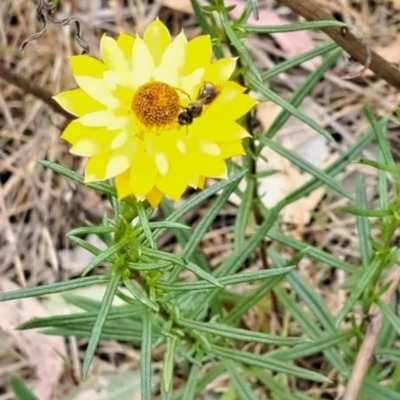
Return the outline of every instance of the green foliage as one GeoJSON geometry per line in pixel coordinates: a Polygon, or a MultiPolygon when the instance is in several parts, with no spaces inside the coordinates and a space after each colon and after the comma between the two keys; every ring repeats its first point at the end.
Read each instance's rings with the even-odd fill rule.
{"type": "MultiPolygon", "coordinates": [[[[89,225],[71,230],[68,235],[72,243],[85,249],[94,256],[83,272],[83,278],[0,294],[0,301],[52,294],[100,284],[106,287],[102,301],[96,302],[73,295],[64,295],[68,302],[80,308],[82,313],[33,319],[20,325],[18,329],[40,329],[48,335],[74,336],[89,339],[83,365],[83,375],[87,375],[99,340],[117,340],[141,346],[140,369],[142,400],[154,399],[152,348],[159,345],[165,346],[160,382],[162,399],[194,400],[212,381],[225,374],[230,378],[229,398],[255,400],[259,386],[269,391],[271,399],[312,399],[305,394],[290,389],[289,378],[329,385],[332,378],[346,384],[368,324],[355,318],[360,310],[365,314],[375,302],[384,316],[384,338],[376,350],[377,358],[393,366],[400,361],[400,352],[392,348],[396,333],[400,334],[400,321],[393,304],[385,304],[379,300],[381,280],[398,260],[400,250],[391,242],[400,225],[399,168],[395,165],[386,136],[386,119],[376,120],[371,110],[364,110],[372,129],[362,135],[330,165],[321,170],[273,139],[290,117],[295,117],[329,140],[333,140],[330,133],[298,108],[342,53],[334,43],[328,42],[313,50],[279,64],[267,71],[259,71],[243,44],[242,36],[256,33],[271,33],[344,26],[336,21],[306,22],[283,26],[252,26],[245,24],[252,10],[249,0],[241,18],[233,24],[228,17],[229,9],[219,0],[203,8],[197,0],[191,0],[196,18],[203,31],[214,38],[214,55],[223,57],[225,44],[240,61],[239,80],[264,99],[275,103],[283,109],[266,132],[257,133],[255,140],[247,143],[248,151],[241,168],[232,163],[232,173],[229,177],[188,198],[177,208],[166,199],[160,207],[165,217],[163,221],[152,221],[153,210],[148,204],[129,198],[118,202],[113,184],[91,183],[86,186],[108,197],[114,213],[97,226],[89,225]],[[320,188],[348,203],[340,210],[355,218],[359,245],[358,264],[297,239],[279,229],[281,210],[320,188]],[[276,171],[257,171],[256,161],[267,146],[310,176],[310,180],[284,198],[274,208],[266,208],[259,199],[259,179],[276,171]],[[233,193],[241,199],[233,232],[233,252],[217,267],[210,266],[200,247],[204,236],[226,206],[233,193]],[[296,269],[303,257],[311,260],[330,273],[345,273],[349,295],[335,316],[324,300],[296,269]],[[338,182],[337,176],[374,141],[379,145],[378,160],[362,159],[358,162],[377,171],[378,205],[368,204],[365,177],[358,176],[354,195],[338,182]],[[314,57],[323,55],[323,61],[298,88],[290,99],[283,99],[266,86],[266,81],[314,57]],[[244,317],[251,308],[257,316],[279,312],[281,330],[272,334],[265,319],[256,332],[245,328],[244,317]],[[178,255],[158,249],[157,241],[165,231],[170,231],[182,250],[178,255]],[[184,223],[184,217],[207,201],[207,211],[192,227],[184,223]],[[177,392],[174,387],[174,368],[178,365],[186,374],[186,386],[177,392]],[[307,369],[303,361],[312,356],[323,358],[323,365],[319,371],[307,369]],[[89,233],[98,236],[107,247],[104,251],[84,239],[89,233]],[[98,265],[107,265],[107,273],[95,275],[98,265]],[[243,285],[247,292],[237,295],[234,285],[243,285]],[[394,196],[388,196],[389,183],[393,186],[394,196]],[[261,258],[264,268],[253,268],[261,258]],[[125,305],[112,304],[117,296],[125,305]],[[298,334],[293,336],[290,326],[296,326],[298,334]],[[239,182],[245,182],[246,190],[239,189],[239,182]],[[284,258],[285,254],[294,254],[292,259],[284,258]],[[343,321],[351,321],[341,330],[343,321]],[[191,279],[182,279],[182,272],[191,279]],[[373,236],[373,227],[379,234],[373,236]]],[[[398,399],[399,370],[393,380],[385,375],[383,364],[378,361],[363,383],[360,399],[398,399]]],[[[85,184],[81,175],[49,161],[38,161],[43,166],[81,185],[85,184]]],[[[11,378],[10,384],[17,398],[23,400],[36,399],[19,378],[11,378]]]]}

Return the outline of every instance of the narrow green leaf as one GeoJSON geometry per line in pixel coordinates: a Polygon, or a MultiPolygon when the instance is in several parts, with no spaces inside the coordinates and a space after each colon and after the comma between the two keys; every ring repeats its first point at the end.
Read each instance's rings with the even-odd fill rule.
{"type": "Polygon", "coordinates": [[[224,12],[220,12],[220,16],[221,22],[225,32],[229,39],[229,43],[236,49],[237,53],[241,59],[245,62],[249,70],[260,83],[262,80],[260,73],[255,65],[253,60],[247,50],[234,31],[232,27],[229,19],[225,10],[224,12]]]}
{"type": "Polygon", "coordinates": [[[125,241],[121,241],[117,243],[106,249],[92,259],[83,271],[82,276],[85,276],[101,263],[105,261],[110,261],[110,258],[112,261],[112,257],[116,255],[120,250],[126,246],[126,242],[125,241]]]}
{"type": "Polygon", "coordinates": [[[248,32],[262,33],[266,33],[270,34],[277,33],[292,32],[306,30],[319,29],[331,27],[344,27],[347,25],[342,22],[334,20],[327,20],[325,21],[311,21],[281,25],[265,25],[267,26],[259,25],[242,25],[241,28],[248,32]]]}
{"type": "MultiPolygon", "coordinates": [[[[235,275],[219,278],[219,283],[225,286],[238,284],[246,282],[250,282],[259,280],[272,278],[277,276],[286,274],[291,271],[292,271],[294,267],[287,267],[283,268],[276,268],[268,270],[237,274],[235,275]]],[[[181,282],[174,284],[165,284],[161,283],[156,285],[158,287],[168,291],[187,291],[202,290],[215,289],[215,285],[206,282],[200,281],[190,281],[186,282],[181,282]]]]}
{"type": "Polygon", "coordinates": [[[265,281],[260,283],[258,287],[243,298],[229,313],[222,321],[229,325],[233,324],[238,320],[252,307],[258,304],[269,293],[283,280],[285,275],[281,275],[265,281]]]}
{"type": "MultiPolygon", "coordinates": [[[[41,318],[34,318],[19,325],[17,329],[21,330],[42,328],[49,327],[60,327],[72,325],[85,325],[89,326],[93,325],[97,318],[98,312],[86,312],[84,313],[78,313],[63,315],[41,318]]],[[[143,311],[143,306],[139,304],[134,306],[132,305],[126,306],[112,307],[109,312],[106,322],[115,320],[128,319],[135,315],[140,315],[143,311]]]]}
{"type": "Polygon", "coordinates": [[[56,173],[60,175],[64,176],[73,181],[81,185],[83,185],[110,196],[117,197],[116,190],[111,186],[107,184],[96,182],[89,183],[85,184],[83,176],[59,164],[55,163],[45,160],[37,160],[38,163],[44,167],[50,169],[56,173]]]}
{"type": "Polygon", "coordinates": [[[188,242],[183,250],[182,255],[185,258],[190,258],[193,253],[214,220],[226,204],[229,198],[240,182],[240,179],[234,181],[224,189],[223,193],[219,197],[208,209],[206,214],[202,218],[194,230],[188,242]]]}
{"type": "Polygon", "coordinates": [[[373,284],[373,280],[377,278],[376,277],[382,267],[380,258],[374,257],[371,262],[365,269],[362,275],[356,285],[350,293],[350,295],[345,301],[343,305],[336,318],[335,325],[337,328],[343,320],[350,311],[360,297],[368,286],[373,284]]]}
{"type": "Polygon", "coordinates": [[[268,80],[285,72],[292,68],[302,64],[307,61],[336,49],[338,47],[336,43],[332,41],[330,41],[323,44],[322,45],[304,53],[291,58],[285,61],[279,63],[275,66],[262,73],[262,81],[268,80]]]}
{"type": "Polygon", "coordinates": [[[254,188],[256,183],[254,179],[249,178],[247,181],[247,185],[246,189],[243,194],[237,213],[235,223],[234,236],[234,240],[235,246],[241,248],[244,243],[246,231],[248,220],[251,210],[254,194],[254,188]]]}
{"type": "MultiPolygon", "coordinates": [[[[189,199],[181,206],[167,217],[166,222],[178,220],[186,214],[186,213],[200,204],[205,200],[218,192],[226,187],[239,180],[245,175],[247,171],[245,170],[231,176],[227,180],[222,180],[204,190],[193,196],[189,199]]],[[[166,229],[161,229],[152,235],[156,241],[163,233],[166,229]]]]}
{"type": "Polygon", "coordinates": [[[192,272],[199,277],[202,278],[208,282],[214,287],[222,287],[218,280],[198,266],[190,262],[186,261],[179,257],[172,254],[157,250],[150,249],[144,248],[142,253],[147,256],[152,258],[170,262],[178,265],[192,272]]]}
{"type": "Polygon", "coordinates": [[[3,293],[0,293],[0,302],[25,298],[34,297],[57,293],[69,290],[72,290],[95,285],[107,282],[109,278],[103,274],[98,276],[94,276],[82,278],[73,279],[66,282],[55,283],[47,285],[39,286],[32,288],[25,288],[3,293]]]}
{"type": "Polygon", "coordinates": [[[230,360],[223,360],[223,365],[224,365],[232,383],[235,389],[239,399],[244,400],[257,400],[257,399],[248,384],[242,376],[242,375],[237,372],[236,367],[230,360]]]}
{"type": "Polygon", "coordinates": [[[354,335],[354,331],[350,331],[346,332],[342,332],[333,334],[310,343],[304,343],[289,349],[278,350],[268,354],[272,357],[278,359],[282,361],[291,361],[297,359],[305,358],[336,347],[338,345],[343,342],[349,341],[354,335]]]}
{"type": "Polygon", "coordinates": [[[18,376],[11,376],[8,380],[8,384],[10,385],[12,391],[13,391],[16,400],[39,400],[35,395],[26,385],[22,379],[18,376]]]}
{"type": "Polygon", "coordinates": [[[361,159],[357,161],[356,162],[362,165],[365,165],[370,166],[380,171],[390,172],[394,174],[399,174],[400,172],[400,168],[398,167],[385,164],[383,159],[379,162],[372,160],[365,159],[361,159]]]}
{"type": "Polygon", "coordinates": [[[266,345],[287,346],[291,346],[305,342],[304,339],[296,337],[285,337],[260,333],[232,327],[228,325],[208,322],[202,322],[181,318],[176,322],[181,326],[202,332],[209,333],[213,335],[220,336],[241,341],[268,344],[266,345]]]}
{"type": "MultiPolygon", "coordinates": [[[[323,331],[317,323],[313,321],[309,314],[304,312],[303,308],[298,301],[291,298],[283,288],[276,287],[275,291],[281,304],[282,304],[284,308],[294,319],[299,325],[306,335],[316,342],[327,333],[323,331]]],[[[343,359],[343,355],[338,352],[334,347],[323,352],[326,358],[344,379],[346,378],[349,370],[343,359]]]]}
{"type": "Polygon", "coordinates": [[[73,229],[66,234],[66,236],[76,236],[80,235],[97,234],[104,234],[111,233],[115,232],[115,228],[111,226],[88,226],[86,227],[81,227],[73,229]]]}
{"type": "MultiPolygon", "coordinates": [[[[389,199],[388,192],[389,194],[388,186],[388,182],[386,174],[384,170],[379,170],[378,173],[378,185],[379,201],[380,209],[388,209],[389,205],[389,199]]],[[[382,162],[383,160],[383,156],[381,151],[379,151],[379,161],[382,162]]]]}
{"type": "Polygon", "coordinates": [[[151,248],[155,248],[155,243],[152,234],[151,228],[149,224],[149,222],[143,202],[139,201],[137,202],[136,203],[136,210],[137,210],[140,223],[141,227],[142,228],[146,238],[151,248]]]}
{"type": "Polygon", "coordinates": [[[172,383],[174,367],[175,351],[176,346],[177,338],[176,336],[168,336],[167,339],[166,350],[164,358],[163,367],[163,389],[166,393],[170,393],[172,388],[172,383]]]}
{"type": "MultiPolygon", "coordinates": [[[[374,116],[370,108],[364,105],[364,110],[365,114],[371,125],[384,160],[384,163],[391,167],[396,167],[395,161],[394,161],[389,142],[388,141],[386,133],[387,129],[386,128],[386,123],[384,126],[380,126],[374,116]]],[[[386,121],[390,118],[387,116],[386,121]]],[[[395,174],[394,179],[395,177],[399,175],[395,174]]]]}
{"type": "Polygon", "coordinates": [[[147,263],[143,262],[134,263],[130,262],[126,262],[126,266],[130,269],[139,271],[156,270],[161,269],[172,266],[172,263],[167,261],[160,261],[158,262],[151,262],[147,263]]]}
{"type": "Polygon", "coordinates": [[[400,365],[400,349],[388,348],[377,348],[375,354],[376,356],[385,360],[383,361],[387,361],[396,363],[400,365]]]}
{"type": "Polygon", "coordinates": [[[124,282],[125,286],[136,300],[145,306],[151,309],[156,312],[158,312],[160,307],[156,304],[155,304],[148,298],[144,292],[143,292],[131,282],[131,280],[127,277],[128,278],[124,278],[124,282]]]}
{"type": "MultiPolygon", "coordinates": [[[[370,240],[371,240],[371,234],[369,222],[367,218],[360,216],[356,216],[356,222],[360,252],[363,267],[366,268],[369,262],[373,252],[370,240]]],[[[356,208],[361,210],[365,210],[367,206],[366,189],[366,185],[365,180],[363,175],[360,175],[357,179],[355,189],[355,204],[356,208]]]]}
{"type": "Polygon", "coordinates": [[[392,216],[393,212],[390,210],[384,209],[386,210],[371,210],[361,209],[354,207],[348,206],[350,207],[340,207],[339,210],[345,213],[351,214],[356,216],[367,217],[376,217],[378,218],[392,216]]]}
{"type": "Polygon", "coordinates": [[[102,329],[105,323],[109,311],[120,280],[120,274],[114,273],[109,280],[106,289],[97,318],[92,331],[86,351],[82,369],[83,376],[86,377],[92,360],[95,353],[96,348],[101,335],[102,329]]]}
{"type": "Polygon", "coordinates": [[[323,183],[329,187],[343,196],[350,199],[352,198],[343,188],[343,187],[330,176],[319,169],[309,162],[302,158],[297,154],[285,148],[279,144],[265,137],[260,137],[259,140],[275,152],[288,160],[295,165],[323,183]]]}
{"type": "Polygon", "coordinates": [[[300,111],[294,106],[280,97],[270,89],[267,88],[264,84],[250,74],[249,73],[246,77],[252,89],[260,93],[268,100],[278,105],[288,112],[296,118],[303,122],[310,127],[332,142],[334,141],[330,133],[309,116],[305,114],[300,111]]]}
{"type": "MultiPolygon", "coordinates": [[[[189,376],[186,383],[183,396],[183,399],[188,400],[195,400],[196,386],[197,383],[200,378],[200,364],[194,363],[191,367],[190,371],[189,376]]],[[[199,355],[196,357],[196,361],[199,361],[200,356],[199,355]]]]}
{"type": "Polygon", "coordinates": [[[377,382],[374,381],[370,378],[366,378],[363,382],[362,389],[362,393],[369,398],[375,400],[399,400],[400,398],[398,390],[394,390],[377,382]]]}
{"type": "Polygon", "coordinates": [[[182,229],[189,230],[192,228],[191,227],[177,222],[165,221],[159,221],[155,222],[149,222],[150,228],[153,229],[182,229]]]}
{"type": "Polygon", "coordinates": [[[140,364],[141,386],[141,400],[152,400],[152,374],[151,361],[152,339],[152,316],[150,310],[146,310],[144,314],[143,327],[142,340],[141,353],[140,364]]]}
{"type": "MultiPolygon", "coordinates": [[[[370,130],[345,152],[335,161],[323,171],[327,174],[333,177],[340,173],[348,164],[352,159],[356,157],[373,141],[374,137],[372,130],[370,130]]],[[[285,197],[282,207],[291,204],[300,199],[306,196],[321,186],[321,181],[314,178],[297,189],[285,197]]],[[[383,119],[377,123],[381,126],[386,123],[383,119]]]]}
{"type": "Polygon", "coordinates": [[[271,230],[266,234],[272,241],[288,246],[294,249],[300,251],[304,251],[307,247],[307,255],[322,263],[326,264],[330,267],[336,268],[350,273],[355,273],[355,266],[347,262],[342,260],[323,250],[316,247],[311,246],[292,237],[287,236],[275,230],[271,230]]]}
{"type": "Polygon", "coordinates": [[[102,250],[90,243],[85,240],[75,236],[70,235],[69,237],[70,241],[80,247],[81,247],[89,252],[94,255],[97,256],[100,254],[101,254],[102,250]]]}
{"type": "Polygon", "coordinates": [[[331,381],[326,377],[318,373],[294,366],[274,359],[270,357],[241,351],[240,350],[224,348],[219,346],[211,345],[211,352],[222,359],[227,359],[252,366],[256,366],[276,372],[317,382],[327,383],[331,381]]]}
{"type": "Polygon", "coordinates": [[[399,316],[395,314],[395,313],[388,305],[384,303],[380,300],[379,301],[378,299],[377,304],[381,311],[384,316],[391,325],[396,331],[400,336],[400,320],[399,316]]]}

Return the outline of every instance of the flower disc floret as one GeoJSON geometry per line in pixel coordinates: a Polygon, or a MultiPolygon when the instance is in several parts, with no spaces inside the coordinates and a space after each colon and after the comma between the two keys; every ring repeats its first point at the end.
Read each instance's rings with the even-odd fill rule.
{"type": "Polygon", "coordinates": [[[179,199],[188,187],[203,188],[206,177],[227,178],[226,159],[244,154],[242,139],[251,135],[236,121],[244,116],[257,102],[245,93],[245,88],[230,80],[236,65],[236,58],[226,58],[212,61],[212,44],[209,36],[196,37],[188,42],[183,32],[172,40],[167,29],[158,19],[147,27],[143,38],[122,34],[115,40],[106,36],[102,36],[100,49],[102,61],[83,55],[70,58],[74,76],[79,87],[59,94],[54,98],[62,107],[77,117],[63,132],[62,137],[72,145],[71,153],[88,158],[85,170],[85,182],[114,179],[119,199],[133,194],[138,200],[146,199],[155,207],[165,195],[175,200],[179,199]],[[187,111],[188,104],[196,99],[206,83],[214,85],[218,92],[216,97],[202,107],[199,115],[194,115],[188,125],[182,126],[178,123],[180,113],[187,111]]]}
{"type": "Polygon", "coordinates": [[[138,120],[144,127],[149,129],[156,128],[165,128],[170,126],[177,121],[177,117],[180,111],[179,96],[176,90],[167,84],[162,82],[151,82],[139,87],[134,96],[132,102],[132,110],[138,120]]]}

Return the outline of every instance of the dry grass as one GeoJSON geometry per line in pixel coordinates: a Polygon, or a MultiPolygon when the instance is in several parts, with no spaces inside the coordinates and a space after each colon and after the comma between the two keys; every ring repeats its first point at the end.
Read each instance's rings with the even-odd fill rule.
{"type": "MultiPolygon", "coordinates": [[[[71,278],[75,273],[60,261],[59,253],[70,246],[65,237],[66,232],[88,220],[99,220],[108,208],[99,196],[90,191],[72,184],[38,165],[35,160],[46,159],[58,162],[79,172],[83,172],[84,162],[68,154],[68,146],[59,139],[60,129],[65,123],[64,117],[57,114],[34,97],[0,79],[0,274],[26,287],[71,278]]],[[[0,7],[0,63],[22,77],[53,93],[75,87],[66,56],[79,52],[71,27],[50,26],[48,31],[40,40],[29,44],[22,56],[17,49],[25,38],[40,29],[35,13],[35,2],[23,0],[2,0],[0,7]]],[[[399,93],[371,77],[361,77],[349,82],[339,78],[349,70],[350,62],[343,57],[334,70],[330,72],[314,91],[311,100],[325,119],[325,124],[338,139],[337,148],[345,149],[368,127],[362,115],[362,103],[367,102],[379,116],[392,113],[399,103],[399,93]]],[[[157,15],[170,26],[172,34],[177,34],[183,26],[190,37],[200,32],[193,17],[145,0],[110,1],[107,8],[102,1],[63,0],[62,16],[73,13],[83,21],[84,38],[90,46],[92,55],[97,56],[99,38],[105,31],[114,34],[121,31],[142,33],[145,26],[157,15]]],[[[354,222],[335,211],[338,205],[336,198],[322,201],[312,222],[303,228],[287,226],[287,230],[306,241],[351,261],[357,258],[357,245],[354,222]]],[[[357,24],[357,30],[365,34],[369,45],[378,47],[392,43],[399,36],[395,3],[375,0],[368,8],[365,1],[335,0],[317,0],[320,4],[352,24],[357,24]]],[[[203,240],[203,252],[213,266],[219,265],[230,253],[235,211],[232,205],[227,209],[203,240]]],[[[335,314],[345,295],[338,289],[344,278],[339,270],[332,276],[308,260],[300,265],[300,272],[324,299],[335,314]]],[[[99,350],[95,370],[115,370],[121,366],[137,367],[138,353],[127,346],[115,343],[106,343],[99,350]]],[[[271,68],[284,54],[270,38],[254,38],[246,42],[259,68],[271,68]]],[[[33,373],[22,356],[10,346],[0,348],[0,377],[13,371],[29,379],[33,373]]],[[[286,97],[308,73],[300,68],[276,78],[270,84],[276,92],[286,97]]],[[[337,393],[337,387],[309,388],[309,394],[320,396],[337,393]]],[[[244,323],[248,328],[257,329],[261,317],[250,312],[244,323]]],[[[66,373],[60,391],[65,392],[76,383],[66,373]]],[[[0,378],[0,400],[12,399],[3,387],[4,381],[0,378]]],[[[71,359],[76,361],[79,356],[77,344],[71,343],[71,359]]],[[[400,151],[397,132],[393,130],[391,137],[394,149],[400,151]]],[[[166,235],[160,243],[172,249],[176,244],[166,235]]],[[[349,185],[353,184],[354,167],[343,178],[349,185]]],[[[221,380],[212,385],[218,391],[223,390],[227,381],[221,380]]],[[[198,210],[198,214],[189,216],[194,222],[205,210],[198,210]]],[[[321,33],[312,33],[317,42],[324,37],[321,33]]],[[[375,190],[371,189],[368,195],[373,200],[375,190]]],[[[272,2],[259,2],[271,6],[272,2]]],[[[286,10],[277,10],[289,15],[286,10]]]]}

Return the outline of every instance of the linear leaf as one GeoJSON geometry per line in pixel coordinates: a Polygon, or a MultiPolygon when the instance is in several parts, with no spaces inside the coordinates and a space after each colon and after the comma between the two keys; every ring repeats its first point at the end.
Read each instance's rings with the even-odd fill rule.
{"type": "Polygon", "coordinates": [[[218,336],[245,341],[280,346],[291,346],[305,342],[304,339],[296,337],[284,337],[275,335],[271,335],[232,327],[228,325],[208,322],[201,322],[182,318],[177,321],[181,326],[218,336]]]}
{"type": "Polygon", "coordinates": [[[26,385],[22,379],[18,376],[11,376],[8,380],[8,384],[10,385],[12,391],[13,391],[16,400],[39,400],[35,395],[26,385]]]}
{"type": "Polygon", "coordinates": [[[320,29],[324,28],[333,27],[344,27],[347,25],[342,22],[334,20],[328,20],[324,21],[311,21],[281,25],[265,25],[267,26],[259,25],[241,25],[240,28],[248,32],[263,33],[269,33],[267,34],[277,33],[292,32],[304,30],[320,29]]]}
{"type": "Polygon", "coordinates": [[[111,233],[115,232],[115,228],[111,226],[87,226],[85,227],[81,227],[73,229],[66,234],[66,236],[75,236],[79,235],[96,234],[102,234],[111,233]]]}
{"type": "MultiPolygon", "coordinates": [[[[321,65],[313,71],[294,93],[290,99],[289,104],[297,109],[304,100],[314,88],[325,74],[332,66],[335,63],[342,51],[341,48],[337,48],[326,56],[321,65]]],[[[289,110],[284,108],[275,119],[269,128],[265,136],[270,139],[274,137],[277,132],[283,127],[290,117],[291,113],[289,110]]],[[[320,129],[324,129],[321,126],[320,129]]]]}
{"type": "Polygon", "coordinates": [[[251,353],[249,353],[234,349],[229,349],[218,346],[211,345],[211,352],[219,357],[252,366],[256,366],[276,372],[285,374],[289,376],[293,376],[317,382],[330,382],[330,380],[321,374],[291,365],[269,357],[251,353]]]}
{"type": "Polygon", "coordinates": [[[171,391],[173,375],[174,366],[175,352],[177,337],[175,336],[167,336],[166,350],[163,365],[163,390],[168,393],[172,392],[171,391]]]}
{"type": "Polygon", "coordinates": [[[96,348],[101,335],[102,329],[107,318],[108,313],[112,305],[112,302],[118,286],[120,280],[120,276],[118,273],[114,273],[109,280],[102,300],[100,309],[95,323],[93,327],[92,331],[86,351],[82,369],[83,377],[87,376],[91,362],[95,353],[96,348]]]}
{"type": "Polygon", "coordinates": [[[113,256],[117,254],[120,250],[126,246],[126,244],[123,240],[109,247],[93,258],[86,267],[83,272],[82,275],[83,276],[87,275],[90,272],[103,261],[107,261],[112,260],[113,256]]]}
{"type": "Polygon", "coordinates": [[[109,278],[103,274],[98,276],[94,276],[82,278],[73,279],[66,282],[62,282],[30,288],[25,288],[3,293],[0,293],[0,302],[25,298],[34,297],[57,293],[65,291],[77,289],[90,286],[107,282],[109,278]]]}
{"type": "Polygon", "coordinates": [[[223,363],[227,371],[231,381],[236,390],[239,399],[244,400],[257,400],[257,399],[248,384],[242,376],[242,375],[237,372],[236,367],[230,360],[224,360],[223,363]]]}
{"type": "Polygon", "coordinates": [[[282,62],[262,73],[262,81],[268,80],[285,72],[292,68],[302,64],[303,63],[316,57],[320,56],[333,50],[338,47],[336,43],[332,41],[329,41],[311,50],[282,62]]]}
{"type": "Polygon", "coordinates": [[[151,302],[144,292],[143,292],[133,284],[129,278],[124,278],[124,283],[126,287],[136,300],[145,306],[151,309],[156,312],[160,311],[158,305],[151,302]]]}
{"type": "Polygon", "coordinates": [[[394,390],[377,382],[376,382],[369,378],[366,378],[363,382],[362,391],[365,395],[374,400],[399,400],[399,394],[398,390],[394,390]]]}
{"type": "MultiPolygon", "coordinates": [[[[274,269],[245,273],[238,274],[226,277],[219,278],[219,283],[224,286],[225,286],[255,281],[263,279],[267,279],[275,277],[279,275],[283,275],[293,270],[294,267],[287,267],[283,268],[274,268],[274,269]]],[[[215,289],[215,285],[206,282],[200,281],[190,281],[186,282],[181,282],[174,284],[163,284],[162,282],[156,286],[165,290],[174,291],[187,291],[202,290],[215,289]]]]}
{"type": "Polygon", "coordinates": [[[79,237],[78,237],[70,235],[68,236],[71,242],[82,248],[86,250],[92,254],[96,256],[98,256],[102,251],[101,249],[97,247],[85,240],[79,237]]]}
{"type": "Polygon", "coordinates": [[[259,140],[271,149],[280,155],[288,160],[295,165],[323,183],[329,187],[343,196],[351,199],[351,197],[343,188],[343,187],[330,176],[319,169],[309,162],[302,158],[297,154],[285,148],[279,144],[265,137],[260,137],[259,140]]]}
{"type": "MultiPolygon", "coordinates": [[[[34,318],[18,326],[18,330],[34,329],[48,327],[61,327],[75,324],[78,325],[90,325],[95,323],[98,313],[99,312],[87,312],[83,313],[78,313],[63,315],[41,318],[34,318]]],[[[133,305],[118,307],[112,307],[109,312],[107,319],[107,321],[125,319],[143,312],[143,306],[138,304],[137,306],[131,306],[133,305]]]]}
{"type": "Polygon", "coordinates": [[[127,262],[123,265],[125,265],[130,269],[140,271],[156,270],[161,269],[172,266],[172,263],[167,261],[160,261],[158,262],[148,262],[150,263],[141,262],[135,263],[131,262],[127,262]]]}
{"type": "Polygon", "coordinates": [[[271,101],[286,110],[295,117],[306,124],[326,138],[330,141],[334,141],[332,137],[328,131],[320,126],[317,122],[310,117],[300,111],[295,107],[291,104],[283,99],[271,90],[267,88],[264,84],[250,74],[249,73],[246,77],[252,89],[262,94],[265,98],[267,100],[271,101]]]}
{"type": "Polygon", "coordinates": [[[339,210],[345,213],[348,213],[356,216],[367,217],[376,217],[378,218],[392,216],[393,212],[392,211],[388,209],[380,210],[371,210],[361,209],[354,207],[348,206],[350,207],[340,207],[339,210]]]}
{"type": "MultiPolygon", "coordinates": [[[[179,219],[185,215],[189,211],[194,208],[205,200],[226,187],[239,180],[245,175],[247,171],[245,170],[231,176],[227,180],[222,180],[204,190],[193,196],[189,199],[181,206],[167,217],[166,222],[175,221],[179,219]]],[[[153,234],[154,240],[156,240],[161,236],[165,229],[161,229],[153,234]]]]}
{"type": "Polygon", "coordinates": [[[378,299],[377,303],[382,313],[387,320],[396,331],[400,336],[400,319],[398,315],[396,315],[394,311],[386,304],[379,300],[378,299]]]}
{"type": "Polygon", "coordinates": [[[188,379],[185,386],[183,397],[186,400],[194,400],[195,398],[196,390],[196,386],[197,382],[200,378],[200,365],[196,363],[193,363],[191,367],[188,379]]]}
{"type": "Polygon", "coordinates": [[[146,310],[144,313],[143,327],[142,340],[141,352],[140,365],[141,387],[141,400],[152,400],[152,374],[151,361],[152,339],[152,316],[150,310],[146,310]]]}
{"type": "Polygon", "coordinates": [[[343,305],[336,318],[335,325],[337,328],[343,320],[350,311],[356,302],[361,296],[366,288],[370,285],[372,285],[374,280],[382,267],[380,258],[374,257],[371,262],[365,269],[362,275],[356,285],[351,292],[349,297],[345,301],[343,305]]]}
{"type": "Polygon", "coordinates": [[[140,225],[151,248],[155,248],[155,244],[149,222],[143,202],[139,201],[137,202],[136,203],[136,208],[138,215],[140,223],[140,225]]]}
{"type": "Polygon", "coordinates": [[[158,221],[154,222],[149,222],[149,225],[151,229],[182,229],[189,230],[192,228],[191,227],[177,222],[167,221],[158,221]]]}
{"type": "Polygon", "coordinates": [[[247,186],[242,198],[238,209],[236,215],[235,225],[234,232],[234,242],[236,247],[242,247],[244,243],[246,231],[248,220],[251,210],[253,199],[254,194],[255,180],[249,177],[247,181],[247,186]]]}
{"type": "MultiPolygon", "coordinates": [[[[368,264],[373,252],[370,240],[371,236],[370,225],[368,219],[362,216],[357,216],[356,218],[357,234],[358,232],[359,250],[363,266],[365,269],[368,264]]],[[[355,190],[355,207],[361,210],[365,210],[367,206],[365,179],[363,175],[360,175],[356,181],[355,190]]]]}
{"type": "Polygon", "coordinates": [[[110,195],[117,198],[116,190],[110,185],[104,183],[94,182],[85,184],[83,176],[59,164],[51,162],[47,160],[37,160],[38,163],[44,167],[50,169],[56,173],[74,181],[79,184],[86,186],[107,195],[110,195]]]}

